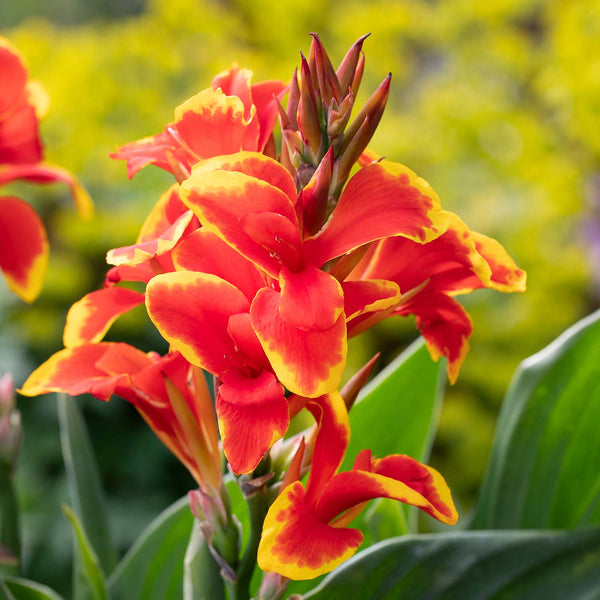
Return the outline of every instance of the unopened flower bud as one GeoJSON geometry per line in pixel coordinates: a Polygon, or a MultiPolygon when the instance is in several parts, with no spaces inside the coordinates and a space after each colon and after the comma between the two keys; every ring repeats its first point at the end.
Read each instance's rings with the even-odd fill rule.
{"type": "Polygon", "coordinates": [[[264,574],[258,597],[259,600],[278,600],[282,598],[289,584],[289,579],[276,573],[268,572],[264,574]]]}
{"type": "Polygon", "coordinates": [[[346,96],[351,89],[356,94],[360,81],[364,67],[364,54],[362,54],[362,48],[364,41],[371,34],[366,34],[357,40],[349,50],[337,69],[336,73],[340,86],[342,97],[346,96]]]}
{"type": "Polygon", "coordinates": [[[18,454],[22,441],[22,430],[21,417],[19,412],[15,407],[15,398],[13,378],[10,374],[6,374],[0,378],[0,461],[8,465],[12,472],[15,468],[18,454]]]}

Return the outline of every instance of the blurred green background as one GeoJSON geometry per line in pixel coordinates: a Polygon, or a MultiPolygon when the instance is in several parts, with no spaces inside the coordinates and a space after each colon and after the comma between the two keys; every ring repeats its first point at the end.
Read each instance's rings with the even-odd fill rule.
{"type": "MultiPolygon", "coordinates": [[[[3,0],[0,4],[0,31],[26,55],[32,77],[42,82],[52,101],[42,130],[48,159],[77,173],[93,197],[97,213],[90,223],[79,221],[63,187],[14,186],[15,191],[35,205],[46,221],[51,237],[50,266],[42,296],[30,308],[0,286],[0,372],[12,371],[18,384],[41,362],[60,347],[66,309],[84,294],[100,286],[106,269],[103,256],[108,249],[132,243],[148,210],[171,181],[169,174],[150,167],[128,182],[124,163],[109,160],[108,153],[125,143],[160,131],[180,102],[209,85],[212,76],[235,61],[254,70],[255,79],[289,78],[302,50],[308,51],[311,30],[319,33],[335,65],[355,39],[367,32],[363,101],[390,70],[393,75],[390,102],[371,148],[393,160],[406,164],[431,183],[447,209],[457,212],[474,229],[498,239],[528,274],[528,292],[520,296],[481,291],[463,299],[476,325],[471,348],[457,385],[448,388],[432,462],[447,477],[464,515],[474,500],[486,464],[498,408],[516,365],[597,306],[600,292],[600,126],[600,4],[582,0],[445,0],[381,1],[169,0],[3,0]]],[[[107,405],[85,398],[84,405],[107,490],[116,538],[125,549],[152,516],[188,490],[193,482],[126,403],[115,399],[107,405]]],[[[70,532],[57,506],[67,499],[53,399],[21,399],[26,438],[19,465],[19,492],[24,508],[28,574],[63,591],[69,587],[70,532]]],[[[395,319],[379,325],[372,333],[351,342],[352,369],[357,367],[382,347],[381,367],[416,337],[413,321],[395,319]]],[[[166,348],[139,309],[118,322],[107,339],[130,341],[145,350],[166,348]]]]}

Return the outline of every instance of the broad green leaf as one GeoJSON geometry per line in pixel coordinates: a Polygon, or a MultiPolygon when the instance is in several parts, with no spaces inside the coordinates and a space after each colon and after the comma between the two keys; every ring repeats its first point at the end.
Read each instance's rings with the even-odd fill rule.
{"type": "Polygon", "coordinates": [[[6,462],[0,461],[0,574],[15,575],[19,572],[20,552],[20,545],[19,509],[16,497],[14,482],[10,467],[6,462]]]}
{"type": "Polygon", "coordinates": [[[29,580],[13,577],[0,577],[0,600],[63,600],[58,594],[48,587],[29,580]]]}
{"type": "Polygon", "coordinates": [[[77,560],[76,563],[77,567],[74,596],[75,600],[84,599],[103,600],[107,599],[106,581],[98,558],[94,551],[83,527],[77,516],[71,508],[67,506],[63,506],[63,511],[71,523],[75,535],[77,560]]]}
{"type": "Polygon", "coordinates": [[[109,572],[115,567],[117,555],[112,543],[101,484],[97,466],[84,421],[76,399],[63,394],[58,394],[58,410],[62,451],[65,464],[70,494],[75,512],[79,515],[82,525],[105,572],[109,572]]]}
{"type": "Polygon", "coordinates": [[[524,531],[464,532],[410,536],[385,541],[358,554],[325,578],[318,587],[304,596],[305,600],[420,600],[543,600],[549,599],[591,600],[600,596],[600,528],[572,532],[524,531]]]}
{"type": "Polygon", "coordinates": [[[169,598],[183,598],[183,581],[184,559],[192,530],[194,519],[190,510],[187,497],[183,497],[158,516],[146,529],[130,549],[109,578],[109,589],[112,597],[116,600],[163,600],[169,598]]]}
{"type": "Polygon", "coordinates": [[[196,520],[184,560],[184,600],[223,600],[225,596],[224,583],[220,573],[220,569],[211,554],[208,546],[202,534],[199,522],[196,520]]]}
{"type": "Polygon", "coordinates": [[[600,417],[600,310],[579,322],[542,351],[524,361],[517,371],[502,407],[491,457],[472,527],[476,529],[509,528],[569,528],[600,523],[600,436],[597,431],[600,417]]]}

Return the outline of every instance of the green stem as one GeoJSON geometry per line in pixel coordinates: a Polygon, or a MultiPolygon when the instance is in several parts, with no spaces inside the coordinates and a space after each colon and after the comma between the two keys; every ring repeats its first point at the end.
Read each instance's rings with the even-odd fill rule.
{"type": "Polygon", "coordinates": [[[15,575],[19,573],[18,562],[20,558],[21,547],[20,540],[20,518],[19,511],[11,466],[0,460],[0,543],[5,551],[7,551],[15,559],[14,563],[6,557],[0,563],[0,574],[15,575]]]}
{"type": "Polygon", "coordinates": [[[250,584],[257,560],[257,552],[262,530],[263,523],[268,509],[268,503],[266,489],[257,491],[247,498],[250,523],[250,535],[248,543],[238,571],[238,579],[236,587],[236,596],[232,596],[232,600],[248,600],[250,597],[250,584]]]}

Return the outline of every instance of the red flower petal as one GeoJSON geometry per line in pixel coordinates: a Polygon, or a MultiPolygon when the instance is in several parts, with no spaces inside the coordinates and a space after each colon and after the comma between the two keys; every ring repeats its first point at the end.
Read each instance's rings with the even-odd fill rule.
{"type": "Polygon", "coordinates": [[[447,215],[441,210],[438,196],[424,180],[402,165],[385,161],[367,165],[349,180],[330,219],[319,233],[305,242],[306,254],[312,263],[320,266],[331,259],[344,254],[366,243],[389,236],[402,236],[424,243],[437,237],[447,228],[447,215]]]}
{"type": "Polygon", "coordinates": [[[295,210],[288,196],[272,185],[239,172],[218,170],[210,171],[195,171],[190,178],[182,183],[180,194],[182,199],[198,217],[203,225],[214,232],[247,258],[271,275],[277,277],[280,265],[276,257],[270,255],[270,251],[249,236],[240,226],[240,222],[249,214],[266,212],[277,213],[295,224],[296,220],[295,210]]]}
{"type": "Polygon", "coordinates": [[[405,305],[400,306],[395,313],[404,315],[411,314],[417,315],[416,324],[426,341],[428,349],[435,361],[444,355],[448,360],[447,370],[451,384],[456,381],[461,366],[469,349],[468,339],[473,334],[473,327],[470,317],[458,302],[445,294],[433,291],[425,291],[418,294],[405,305]]]}
{"type": "Polygon", "coordinates": [[[343,312],[333,326],[328,329],[303,331],[288,324],[281,316],[279,312],[280,294],[270,289],[263,289],[256,295],[250,310],[252,325],[279,380],[292,392],[306,397],[317,397],[337,389],[345,366],[347,350],[345,319],[343,312]]]}
{"type": "Polygon", "coordinates": [[[0,96],[0,164],[36,163],[42,159],[42,146],[39,134],[38,116],[36,114],[35,100],[31,95],[27,83],[28,75],[24,60],[20,52],[5,39],[0,36],[0,81],[2,81],[2,92],[0,96]]]}
{"type": "Polygon", "coordinates": [[[8,110],[21,99],[24,93],[28,75],[24,60],[20,52],[5,38],[0,36],[0,79],[2,82],[2,93],[0,97],[0,114],[4,113],[8,110]]]}
{"type": "Polygon", "coordinates": [[[229,282],[245,294],[249,301],[253,299],[258,289],[267,286],[267,277],[249,261],[228,245],[215,234],[205,228],[201,228],[188,235],[177,247],[172,254],[175,267],[179,270],[197,271],[215,275],[229,282]]]}
{"type": "Polygon", "coordinates": [[[525,290],[526,278],[526,274],[523,270],[519,269],[503,247],[499,242],[482,234],[472,232],[478,252],[482,255],[491,268],[491,280],[489,286],[494,289],[505,292],[522,292],[525,290]]]}
{"type": "Polygon", "coordinates": [[[195,220],[192,212],[188,210],[184,213],[167,229],[157,238],[125,247],[118,248],[108,251],[106,258],[107,263],[118,266],[126,264],[131,265],[137,265],[164,254],[172,250],[182,237],[186,231],[189,231],[190,223],[195,220]]]}
{"type": "Polygon", "coordinates": [[[343,461],[350,438],[350,426],[348,414],[344,401],[338,391],[336,391],[309,402],[307,407],[313,415],[317,423],[318,428],[313,452],[312,465],[307,485],[306,497],[308,501],[315,503],[326,484],[336,473],[343,461]]]}
{"type": "Polygon", "coordinates": [[[221,437],[225,454],[234,472],[238,474],[252,472],[272,445],[286,433],[289,422],[288,408],[283,389],[272,372],[262,371],[257,377],[250,377],[238,370],[232,369],[221,376],[222,384],[219,388],[216,406],[221,437]]]}
{"type": "Polygon", "coordinates": [[[294,272],[283,266],[280,274],[281,296],[279,306],[280,315],[289,325],[306,331],[314,329],[326,330],[332,327],[339,318],[344,309],[344,299],[341,286],[337,280],[327,273],[311,265],[307,264],[301,271],[294,272]]]}
{"type": "Polygon", "coordinates": [[[118,317],[144,302],[144,294],[125,288],[111,287],[101,289],[90,293],[71,306],[67,315],[66,323],[63,335],[63,342],[66,348],[94,342],[99,342],[104,336],[112,324],[118,317]]]}
{"type": "Polygon", "coordinates": [[[126,344],[104,342],[96,344],[89,344],[61,350],[53,355],[30,375],[20,391],[23,395],[32,396],[53,392],[64,392],[74,396],[89,392],[101,400],[107,401],[120,384],[128,380],[128,375],[152,364],[152,359],[140,351],[126,344]]]}
{"type": "Polygon", "coordinates": [[[149,164],[153,164],[172,173],[178,170],[189,173],[194,163],[209,157],[237,152],[243,149],[243,140],[249,124],[244,117],[245,108],[239,98],[225,95],[222,91],[209,88],[198,93],[176,108],[174,121],[165,127],[163,131],[155,136],[142,139],[124,146],[116,152],[111,154],[111,158],[127,160],[128,174],[130,178],[143,167],[149,164]]]}
{"type": "Polygon", "coordinates": [[[391,498],[418,507],[435,518],[447,524],[455,524],[458,518],[449,490],[444,480],[438,472],[431,468],[421,464],[409,457],[397,455],[386,457],[384,473],[353,470],[339,473],[328,482],[323,491],[316,508],[315,515],[321,522],[329,523],[338,515],[355,506],[375,498],[391,498]]]}
{"type": "Polygon", "coordinates": [[[262,151],[272,133],[277,120],[278,112],[276,97],[281,97],[287,86],[284,82],[277,80],[268,80],[251,85],[252,100],[257,110],[257,116],[260,127],[260,135],[257,150],[262,151]]]}
{"type": "Polygon", "coordinates": [[[0,266],[6,277],[9,287],[25,301],[32,302],[39,294],[41,290],[48,260],[48,243],[44,225],[34,209],[21,199],[11,196],[0,197],[0,266]]]}
{"type": "Polygon", "coordinates": [[[397,305],[400,301],[401,297],[400,289],[396,282],[379,279],[369,279],[371,280],[349,281],[342,282],[342,286],[344,297],[344,310],[348,321],[364,313],[378,311],[385,311],[397,305]]]}
{"type": "Polygon", "coordinates": [[[352,556],[360,545],[364,537],[359,530],[333,527],[323,522],[316,517],[311,506],[306,500],[301,482],[295,482],[284,489],[271,506],[263,525],[263,530],[258,552],[258,565],[264,571],[272,571],[294,580],[311,579],[330,571],[352,556]]]}
{"type": "Polygon", "coordinates": [[[93,205],[90,197],[82,185],[73,175],[63,168],[45,163],[37,163],[33,164],[25,164],[13,165],[4,168],[0,168],[0,186],[20,179],[41,184],[47,184],[57,182],[65,183],[68,186],[76,207],[80,216],[86,219],[92,218],[93,210],[93,205]]]}
{"type": "Polygon", "coordinates": [[[181,215],[188,211],[188,209],[179,198],[179,185],[174,184],[164,193],[163,193],[146,218],[140,230],[136,243],[138,244],[156,239],[159,237],[176,222],[181,215]]]}
{"type": "Polygon", "coordinates": [[[234,344],[227,332],[228,321],[231,316],[240,313],[247,313],[249,309],[249,302],[242,292],[226,281],[213,275],[183,271],[156,276],[148,284],[146,291],[146,304],[149,315],[163,337],[189,361],[215,374],[221,373],[231,367],[231,357],[235,352],[234,344]]]}
{"type": "Polygon", "coordinates": [[[207,171],[220,170],[239,172],[261,180],[279,189],[288,196],[291,202],[295,204],[297,197],[295,184],[289,172],[278,162],[260,153],[246,151],[227,155],[214,157],[198,163],[192,170],[194,174],[207,171]]]}

